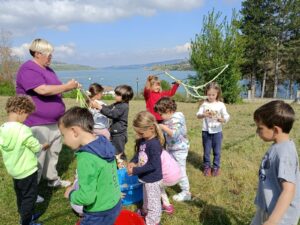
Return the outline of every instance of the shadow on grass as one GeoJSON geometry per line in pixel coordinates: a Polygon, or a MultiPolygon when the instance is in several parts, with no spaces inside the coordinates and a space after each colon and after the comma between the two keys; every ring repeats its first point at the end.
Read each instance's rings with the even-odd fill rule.
{"type": "Polygon", "coordinates": [[[189,151],[187,158],[187,162],[194,166],[194,168],[201,170],[203,167],[203,160],[202,160],[200,155],[192,151],[189,151]]]}
{"type": "MultiPolygon", "coordinates": [[[[39,184],[39,195],[40,195],[44,198],[44,202],[39,204],[36,204],[36,211],[39,211],[43,213],[46,211],[50,203],[53,193],[57,188],[48,187],[48,181],[44,179],[43,178],[39,184]]],[[[74,158],[74,154],[69,148],[64,145],[63,144],[62,150],[59,155],[59,161],[58,159],[57,170],[60,177],[63,174],[68,171],[70,165],[74,158]]],[[[75,175],[75,170],[74,173],[75,175]]]]}
{"type": "Polygon", "coordinates": [[[244,221],[247,221],[246,218],[238,218],[235,214],[235,213],[229,211],[221,207],[208,204],[204,201],[200,200],[199,198],[195,197],[193,200],[188,203],[201,209],[199,216],[199,223],[203,225],[248,225],[249,223],[244,221]]]}

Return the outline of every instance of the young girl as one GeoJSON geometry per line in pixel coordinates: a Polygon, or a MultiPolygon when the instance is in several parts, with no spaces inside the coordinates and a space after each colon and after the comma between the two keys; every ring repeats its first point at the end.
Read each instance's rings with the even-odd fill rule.
{"type": "MultiPolygon", "coordinates": [[[[176,112],[177,106],[174,100],[168,97],[162,97],[156,104],[154,110],[159,113],[164,121],[159,125],[165,133],[166,141],[166,148],[169,152],[176,160],[180,166],[181,172],[181,178],[179,182],[181,192],[173,196],[174,201],[187,201],[191,200],[191,197],[189,181],[186,172],[186,161],[188,153],[189,147],[189,142],[187,138],[187,131],[185,119],[184,115],[180,112],[176,112]]],[[[168,213],[173,213],[173,206],[169,202],[167,195],[166,194],[162,196],[163,204],[163,209],[168,213]]]]}
{"type": "Polygon", "coordinates": [[[133,126],[137,136],[135,149],[136,153],[134,157],[128,165],[127,169],[129,175],[137,175],[139,179],[143,184],[143,208],[142,212],[146,215],[145,217],[146,225],[155,225],[159,224],[161,216],[161,191],[160,187],[162,178],[162,173],[161,158],[162,146],[164,143],[164,138],[162,132],[159,127],[154,116],[150,113],[146,111],[143,111],[137,114],[133,122],[133,126]]]}
{"type": "Polygon", "coordinates": [[[105,136],[109,141],[110,139],[110,134],[108,129],[109,127],[109,120],[105,115],[101,114],[99,110],[93,107],[93,102],[96,102],[101,105],[105,105],[105,103],[101,100],[103,93],[104,88],[99,84],[98,83],[94,83],[89,86],[89,91],[88,89],[87,94],[89,98],[87,101],[88,105],[90,106],[89,111],[92,113],[95,124],[94,123],[94,128],[93,130],[96,135],[101,135],[105,136]]]}
{"type": "Polygon", "coordinates": [[[221,147],[223,135],[222,134],[222,123],[228,122],[230,117],[223,102],[221,102],[221,89],[216,82],[211,82],[206,86],[205,90],[205,94],[207,98],[200,107],[196,115],[198,119],[203,119],[202,132],[202,137],[204,153],[203,157],[204,169],[204,175],[207,176],[218,176],[220,173],[220,167],[221,147]],[[210,156],[211,149],[213,149],[214,160],[213,161],[213,166],[211,169],[210,156]]]}
{"type": "Polygon", "coordinates": [[[126,142],[127,144],[127,132],[128,120],[129,106],[129,102],[133,97],[133,91],[131,87],[127,85],[120,85],[115,88],[115,103],[108,106],[97,104],[96,108],[98,108],[102,114],[106,116],[111,119],[112,119],[112,123],[110,127],[111,140],[116,149],[116,155],[118,167],[124,167],[124,160],[126,160],[125,147],[126,142]]]}
{"type": "Polygon", "coordinates": [[[147,79],[146,84],[144,90],[144,97],[146,104],[146,109],[155,116],[156,119],[158,123],[162,122],[162,119],[160,115],[154,111],[154,106],[157,101],[162,97],[164,96],[168,96],[172,97],[176,92],[179,86],[180,82],[178,81],[174,83],[171,89],[166,91],[162,91],[161,84],[161,82],[157,76],[153,75],[149,75],[147,79]]]}

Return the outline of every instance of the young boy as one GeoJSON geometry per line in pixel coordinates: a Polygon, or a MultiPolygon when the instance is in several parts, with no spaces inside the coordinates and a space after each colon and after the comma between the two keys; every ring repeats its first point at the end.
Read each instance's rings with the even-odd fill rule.
{"type": "Polygon", "coordinates": [[[35,111],[35,105],[29,96],[15,96],[9,98],[6,104],[6,111],[8,115],[7,121],[0,128],[0,149],[2,153],[5,166],[8,172],[13,178],[13,182],[16,195],[18,211],[21,217],[20,224],[23,225],[40,225],[34,222],[41,214],[33,214],[35,203],[37,199],[38,188],[37,177],[38,164],[36,154],[42,148],[46,149],[48,144],[41,145],[37,139],[33,137],[31,129],[25,125],[23,123],[30,114],[35,111]]]}
{"type": "Polygon", "coordinates": [[[103,136],[97,136],[93,134],[94,119],[92,115],[87,108],[73,107],[66,112],[59,120],[59,128],[62,134],[65,144],[73,150],[76,150],[78,181],[79,186],[78,190],[72,190],[74,187],[68,187],[65,193],[65,197],[70,199],[71,203],[75,205],[82,205],[84,213],[83,218],[80,223],[82,225],[113,225],[121,209],[121,195],[118,181],[116,164],[115,159],[115,149],[111,143],[103,136]]]}
{"type": "Polygon", "coordinates": [[[295,145],[293,141],[289,139],[289,133],[292,128],[295,118],[295,113],[291,106],[281,101],[272,101],[258,108],[254,113],[254,118],[257,128],[257,133],[262,140],[268,142],[273,142],[262,160],[259,172],[259,181],[255,203],[257,207],[256,214],[252,221],[251,225],[297,225],[300,214],[300,187],[299,166],[298,157],[295,145]]]}
{"type": "Polygon", "coordinates": [[[102,114],[111,119],[112,119],[112,123],[110,127],[111,140],[113,145],[116,149],[116,156],[118,164],[118,167],[124,167],[123,159],[127,160],[126,159],[125,149],[125,145],[127,142],[127,134],[128,120],[129,106],[129,102],[133,97],[133,91],[131,87],[127,85],[120,85],[115,88],[115,103],[108,106],[96,104],[96,108],[98,108],[102,114]]]}

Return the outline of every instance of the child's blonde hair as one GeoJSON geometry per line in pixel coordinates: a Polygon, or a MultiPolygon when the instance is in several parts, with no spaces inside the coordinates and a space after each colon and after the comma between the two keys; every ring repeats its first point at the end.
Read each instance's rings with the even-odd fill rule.
{"type": "Polygon", "coordinates": [[[204,94],[207,95],[207,92],[211,89],[215,89],[218,93],[216,99],[218,101],[223,101],[222,96],[222,91],[219,85],[215,82],[211,82],[207,84],[205,88],[204,94]]]}
{"type": "MultiPolygon", "coordinates": [[[[150,112],[146,111],[140,111],[135,117],[133,121],[133,126],[134,128],[143,129],[145,130],[153,126],[157,137],[159,140],[161,145],[164,146],[165,141],[164,136],[155,118],[150,112]]],[[[135,150],[137,151],[138,146],[140,139],[137,139],[136,142],[135,150]]]]}
{"type": "MultiPolygon", "coordinates": [[[[158,76],[153,75],[149,75],[147,79],[145,87],[146,89],[151,90],[154,85],[155,84],[159,84],[159,86],[161,85],[161,81],[159,80],[158,76]]],[[[160,88],[160,91],[162,91],[162,88],[160,88]]]]}

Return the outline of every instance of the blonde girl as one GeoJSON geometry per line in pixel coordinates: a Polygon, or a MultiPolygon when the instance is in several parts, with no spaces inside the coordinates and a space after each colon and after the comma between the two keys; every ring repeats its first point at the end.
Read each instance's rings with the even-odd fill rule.
{"type": "Polygon", "coordinates": [[[203,119],[202,128],[202,140],[204,153],[203,156],[204,172],[203,170],[205,176],[220,176],[220,168],[221,148],[223,135],[222,132],[222,124],[228,122],[230,117],[226,109],[225,105],[222,101],[222,93],[221,89],[217,83],[211,82],[206,86],[205,90],[205,94],[207,98],[200,107],[196,115],[198,119],[203,119]],[[211,165],[210,158],[211,148],[213,151],[214,158],[213,161],[213,165],[211,165]]]}
{"type": "Polygon", "coordinates": [[[94,103],[96,102],[96,103],[101,105],[105,105],[105,104],[101,99],[103,95],[104,88],[99,84],[98,83],[94,83],[89,86],[89,90],[87,92],[89,99],[88,98],[87,103],[89,106],[89,111],[92,113],[94,121],[94,127],[93,132],[97,135],[101,135],[105,136],[109,141],[110,139],[110,133],[108,129],[110,125],[109,119],[104,115],[98,109],[94,107],[94,103]]]}
{"type": "Polygon", "coordinates": [[[179,86],[180,82],[175,82],[170,90],[162,91],[161,84],[161,82],[157,76],[153,75],[149,75],[146,82],[144,90],[144,97],[146,104],[146,109],[155,116],[155,117],[158,123],[162,122],[162,119],[160,115],[154,111],[154,107],[156,103],[161,97],[166,96],[172,97],[176,92],[179,86]]]}
{"type": "Polygon", "coordinates": [[[163,134],[158,125],[154,116],[150,113],[146,111],[143,111],[137,114],[133,122],[133,127],[136,133],[135,155],[129,164],[127,169],[129,175],[137,175],[139,179],[143,184],[143,206],[142,211],[145,216],[146,225],[155,225],[159,224],[161,216],[161,188],[160,188],[162,177],[162,172],[161,157],[162,147],[164,143],[164,139],[163,134]]]}

